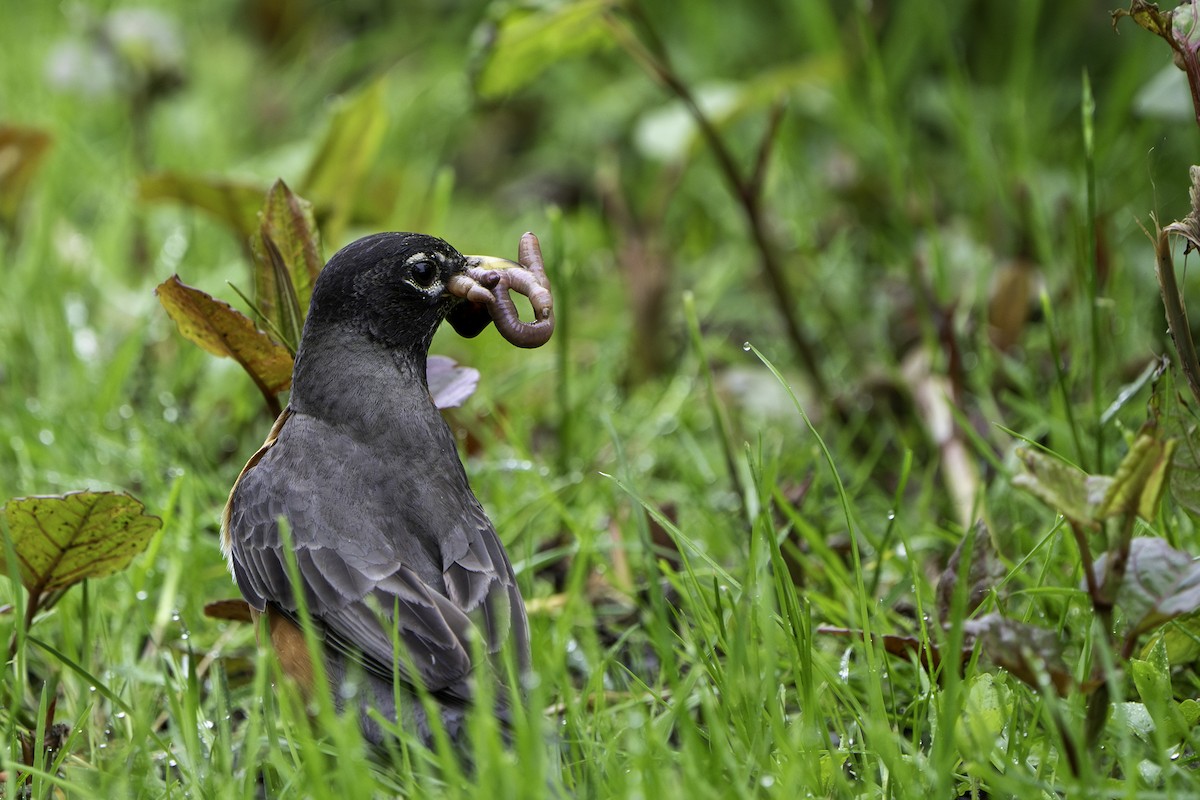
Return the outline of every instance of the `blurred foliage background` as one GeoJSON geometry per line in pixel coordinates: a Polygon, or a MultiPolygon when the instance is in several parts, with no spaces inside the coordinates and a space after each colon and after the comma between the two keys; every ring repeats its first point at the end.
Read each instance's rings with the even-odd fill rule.
{"type": "MultiPolygon", "coordinates": [[[[1145,233],[1151,212],[1168,221],[1187,210],[1187,171],[1198,145],[1185,83],[1160,43],[1130,25],[1114,33],[1106,6],[1085,0],[993,2],[758,0],[719,7],[651,1],[546,3],[223,0],[130,7],[104,2],[5,3],[0,28],[0,127],[0,344],[0,497],[106,488],[132,491],[167,522],[147,557],[94,592],[66,598],[55,613],[86,620],[91,642],[64,624],[59,649],[130,692],[196,652],[248,652],[253,633],[204,618],[204,602],[235,593],[217,548],[218,517],[230,484],[271,424],[253,385],[232,361],[213,359],[179,337],[151,291],[171,274],[233,303],[250,282],[245,237],[208,210],[164,196],[216,181],[242,199],[282,178],[316,205],[326,257],[361,234],[408,229],[442,236],[463,252],[514,257],[521,231],[538,232],[554,284],[560,328],[549,347],[520,353],[491,332],[468,342],[442,330],[433,348],[482,371],[479,393],[450,416],[476,489],[512,552],[531,604],[575,591],[566,614],[535,615],[543,670],[585,674],[618,657],[606,647],[662,610],[644,594],[680,556],[672,524],[706,557],[756,570],[748,531],[764,507],[798,535],[788,562],[820,622],[856,626],[854,586],[840,582],[852,536],[861,537],[871,576],[869,604],[902,630],[966,526],[988,515],[1002,555],[1018,563],[1049,526],[1045,512],[1011,493],[1013,431],[1095,472],[1114,467],[1124,434],[1144,419],[1143,396],[1103,413],[1168,344],[1145,233]],[[850,532],[834,483],[788,393],[744,343],[777,366],[830,446],[860,529],[850,532]],[[597,603],[598,583],[621,594],[610,633],[597,603]],[[706,136],[688,102],[712,125],[706,136]]],[[[97,716],[84,688],[64,679],[62,707],[97,716]]],[[[663,653],[650,645],[633,672],[653,686],[663,653]]],[[[1071,597],[1023,598],[1051,620],[1071,597]]],[[[1037,590],[1048,578],[1026,566],[1013,585],[1037,590]]],[[[640,726],[614,717],[614,742],[640,726]]],[[[1193,526],[1181,521],[1175,544],[1188,549],[1193,526]]],[[[1069,553],[1046,562],[1072,575],[1069,553]]]]}

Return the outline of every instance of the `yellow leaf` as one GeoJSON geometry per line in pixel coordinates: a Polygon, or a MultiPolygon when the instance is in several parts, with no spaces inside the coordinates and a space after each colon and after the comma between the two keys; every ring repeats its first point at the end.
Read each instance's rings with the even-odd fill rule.
{"type": "Polygon", "coordinates": [[[256,328],[252,320],[227,304],[181,282],[177,276],[173,276],[157,287],[155,291],[166,311],[176,323],[182,335],[214,355],[233,358],[244,368],[265,395],[274,395],[287,389],[290,385],[293,360],[287,349],[256,328]]]}
{"type": "MultiPolygon", "coordinates": [[[[110,492],[75,492],[59,496],[34,496],[10,500],[4,507],[5,519],[22,582],[32,595],[67,588],[84,579],[104,577],[124,569],[134,557],[144,550],[151,538],[162,526],[161,518],[145,514],[143,503],[126,494],[110,492]]],[[[0,569],[8,570],[5,547],[0,553],[0,569]]]]}

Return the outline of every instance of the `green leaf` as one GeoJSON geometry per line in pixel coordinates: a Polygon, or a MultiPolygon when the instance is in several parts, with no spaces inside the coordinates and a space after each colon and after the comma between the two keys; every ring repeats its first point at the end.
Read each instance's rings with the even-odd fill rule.
{"type": "Polygon", "coordinates": [[[1101,518],[1099,510],[1111,487],[1112,479],[1106,476],[1089,476],[1080,469],[1042,452],[1020,447],[1016,453],[1026,471],[1013,478],[1013,485],[1026,489],[1052,508],[1077,524],[1094,528],[1098,526],[1101,518]]]}
{"type": "Polygon", "coordinates": [[[46,155],[53,141],[49,133],[35,128],[0,125],[0,225],[11,229],[15,226],[29,186],[46,155]]]}
{"type": "MultiPolygon", "coordinates": [[[[4,507],[4,514],[22,582],[31,595],[67,588],[84,579],[105,577],[124,569],[134,557],[144,550],[151,538],[162,526],[161,518],[145,514],[142,502],[124,493],[83,491],[57,496],[37,496],[12,499],[4,507]]],[[[8,571],[4,550],[0,550],[0,571],[8,571]]]]}
{"type": "MultiPolygon", "coordinates": [[[[1135,636],[1174,618],[1200,610],[1200,562],[1195,561],[1187,554],[1174,549],[1163,539],[1156,537],[1139,537],[1131,541],[1124,577],[1116,596],[1116,603],[1130,627],[1130,634],[1135,636]]],[[[1097,575],[1105,575],[1110,554],[1105,553],[1095,560],[1094,568],[1097,575]]]]}
{"type": "Polygon", "coordinates": [[[277,180],[268,194],[266,203],[259,215],[261,225],[251,239],[251,251],[255,264],[255,306],[273,329],[279,331],[285,345],[293,354],[298,346],[305,314],[316,278],[323,266],[320,242],[311,204],[293,193],[282,180],[277,180]]]}
{"type": "Polygon", "coordinates": [[[315,204],[323,221],[326,235],[335,240],[339,232],[350,219],[360,187],[382,144],[388,125],[386,98],[386,78],[380,77],[357,94],[345,99],[335,112],[325,137],[315,156],[301,185],[301,193],[315,204]]]}
{"type": "Polygon", "coordinates": [[[491,31],[481,65],[475,76],[475,90],[483,98],[495,98],[512,93],[531,83],[549,67],[559,61],[602,49],[614,43],[603,18],[615,5],[611,0],[577,0],[537,8],[511,7],[506,10],[491,31]]]}
{"type": "Polygon", "coordinates": [[[1160,644],[1152,649],[1147,660],[1131,659],[1129,667],[1130,673],[1140,698],[1145,705],[1156,727],[1168,742],[1178,742],[1191,727],[1174,699],[1170,673],[1170,666],[1165,647],[1160,644]]]}
{"type": "Polygon", "coordinates": [[[256,328],[253,321],[237,310],[199,290],[182,283],[176,275],[157,286],[155,291],[166,311],[176,323],[182,335],[214,355],[233,358],[244,368],[265,395],[276,395],[290,386],[293,359],[287,349],[256,328]]]}
{"type": "Polygon", "coordinates": [[[1001,683],[997,683],[991,673],[984,672],[975,676],[970,682],[962,713],[962,724],[955,729],[960,749],[967,753],[981,749],[986,753],[1001,742],[1006,728],[1012,716],[1013,703],[1011,690],[1001,683]]]}
{"type": "Polygon", "coordinates": [[[227,226],[242,243],[246,244],[259,227],[258,215],[266,191],[262,186],[216,178],[168,172],[162,172],[142,177],[138,183],[139,197],[142,201],[154,202],[173,201],[208,213],[227,226]]]}
{"type": "Polygon", "coordinates": [[[1188,664],[1200,658],[1200,612],[1193,612],[1178,617],[1155,632],[1143,649],[1142,658],[1161,640],[1166,648],[1170,662],[1175,665],[1188,664]]]}
{"type": "Polygon", "coordinates": [[[1157,436],[1156,427],[1152,425],[1138,435],[1116,472],[1099,510],[1100,515],[1104,517],[1134,513],[1146,520],[1153,520],[1157,515],[1168,472],[1177,440],[1164,440],[1157,436]]]}
{"type": "Polygon", "coordinates": [[[1194,516],[1200,517],[1200,416],[1186,396],[1175,389],[1174,373],[1167,363],[1156,377],[1150,403],[1151,416],[1166,435],[1178,441],[1178,446],[1174,449],[1168,484],[1171,496],[1176,502],[1194,516]]]}

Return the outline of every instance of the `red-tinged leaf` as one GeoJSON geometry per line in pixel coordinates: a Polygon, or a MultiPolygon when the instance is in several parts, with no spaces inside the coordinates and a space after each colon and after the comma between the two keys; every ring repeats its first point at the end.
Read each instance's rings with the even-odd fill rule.
{"type": "Polygon", "coordinates": [[[167,312],[176,323],[182,335],[214,355],[232,358],[238,362],[254,381],[270,405],[279,406],[274,396],[290,387],[293,359],[287,349],[256,328],[253,321],[237,310],[199,290],[182,283],[176,275],[157,286],[155,291],[167,312]]]}
{"type": "Polygon", "coordinates": [[[46,132],[34,128],[0,125],[0,224],[10,228],[14,226],[30,184],[52,143],[52,137],[46,132]]]}
{"type": "Polygon", "coordinates": [[[139,199],[150,202],[177,202],[208,213],[227,226],[244,245],[259,228],[258,214],[267,190],[260,185],[244,183],[217,178],[168,172],[162,172],[143,177],[139,182],[139,199]]]}
{"type": "MultiPolygon", "coordinates": [[[[873,641],[879,642],[887,654],[904,657],[910,657],[915,655],[920,659],[920,663],[928,669],[934,670],[940,666],[942,659],[941,649],[931,642],[927,645],[917,636],[890,634],[872,634],[873,641]]],[[[855,638],[861,641],[864,633],[860,630],[829,626],[820,626],[817,630],[818,634],[849,638],[855,638]]],[[[963,663],[971,654],[971,647],[966,647],[960,652],[957,664],[963,663]]]]}
{"type": "Polygon", "coordinates": [[[950,620],[955,593],[959,590],[960,578],[965,578],[967,583],[964,612],[968,615],[976,610],[1004,573],[1004,569],[997,556],[986,524],[981,519],[965,535],[950,557],[939,579],[936,589],[936,600],[939,620],[950,620]],[[965,553],[969,553],[969,563],[966,574],[962,574],[962,559],[965,553]]]}
{"type": "MultiPolygon", "coordinates": [[[[12,499],[4,507],[4,514],[22,582],[31,595],[67,588],[84,579],[105,577],[124,569],[134,557],[143,551],[152,537],[163,526],[160,518],[145,514],[142,502],[124,493],[83,491],[57,496],[36,496],[12,499]]],[[[0,570],[7,575],[6,549],[0,551],[0,570]]]]}
{"type": "Polygon", "coordinates": [[[448,356],[430,355],[427,361],[427,376],[430,394],[436,406],[441,409],[460,407],[473,394],[478,384],[480,373],[473,368],[462,366],[448,356]]]}
{"type": "MultiPolygon", "coordinates": [[[[1200,564],[1187,554],[1174,549],[1163,539],[1156,537],[1139,537],[1131,541],[1123,578],[1116,596],[1116,604],[1129,628],[1128,636],[1136,636],[1177,617],[1187,615],[1200,610],[1200,564]]],[[[1108,568],[1110,554],[1106,553],[1095,559],[1094,570],[1098,576],[1103,576],[1108,568]]]]}
{"type": "Polygon", "coordinates": [[[259,215],[260,225],[251,242],[251,248],[255,263],[255,302],[261,312],[287,337],[285,342],[294,350],[298,343],[304,317],[316,279],[324,265],[319,236],[311,203],[293,193],[282,180],[277,180],[268,194],[266,202],[259,215]]]}
{"type": "MultiPolygon", "coordinates": [[[[1066,695],[1075,684],[1074,676],[1062,660],[1062,638],[1059,632],[1004,617],[997,612],[964,623],[963,630],[969,642],[978,643],[984,655],[1033,688],[1039,688],[1043,678],[1049,681],[1061,695],[1066,695]]],[[[1085,691],[1095,687],[1084,686],[1085,691]]]]}

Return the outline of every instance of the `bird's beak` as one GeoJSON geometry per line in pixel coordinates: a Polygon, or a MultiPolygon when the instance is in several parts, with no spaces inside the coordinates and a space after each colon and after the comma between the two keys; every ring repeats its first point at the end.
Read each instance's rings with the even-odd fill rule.
{"type": "Polygon", "coordinates": [[[495,302],[493,291],[501,279],[497,269],[516,265],[503,259],[486,256],[466,256],[466,270],[451,277],[445,286],[449,293],[466,301],[452,309],[447,318],[458,334],[466,338],[473,338],[483,331],[492,321],[489,309],[495,302]]]}

